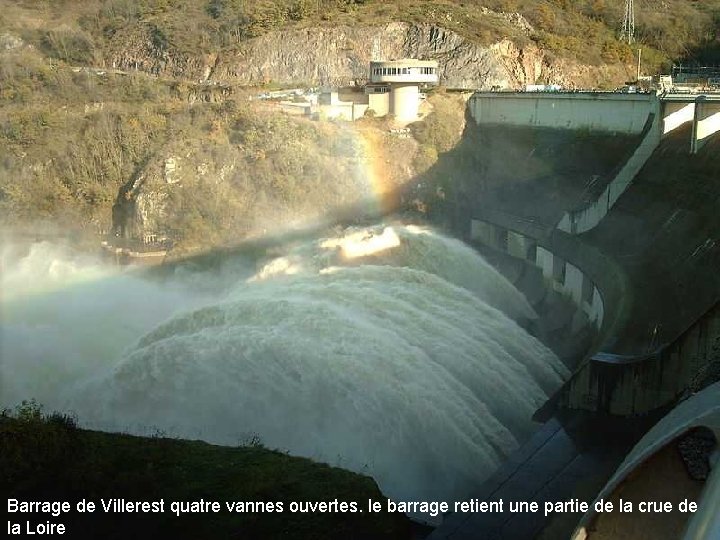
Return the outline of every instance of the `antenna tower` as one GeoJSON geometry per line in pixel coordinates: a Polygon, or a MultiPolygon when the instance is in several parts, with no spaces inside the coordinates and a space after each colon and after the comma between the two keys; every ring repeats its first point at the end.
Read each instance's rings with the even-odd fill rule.
{"type": "Polygon", "coordinates": [[[626,41],[630,44],[634,42],[635,26],[635,21],[634,0],[626,0],[625,5],[625,11],[621,39],[626,41]]]}

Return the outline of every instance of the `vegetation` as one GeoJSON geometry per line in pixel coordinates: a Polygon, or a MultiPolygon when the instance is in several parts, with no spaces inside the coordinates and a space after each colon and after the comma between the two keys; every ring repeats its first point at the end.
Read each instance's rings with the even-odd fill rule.
{"type": "Polygon", "coordinates": [[[187,132],[164,148],[165,154],[180,155],[183,162],[190,162],[190,174],[180,173],[181,183],[171,189],[167,226],[173,237],[190,246],[199,242],[224,243],[240,237],[293,222],[320,219],[335,210],[358,203],[369,196],[360,136],[357,131],[339,124],[314,122],[250,107],[242,108],[223,118],[219,111],[225,106],[209,106],[194,109],[197,123],[206,133],[187,132]],[[197,165],[207,165],[208,173],[204,176],[196,175],[197,165]]]}
{"type": "MultiPolygon", "coordinates": [[[[474,2],[447,0],[432,3],[419,0],[388,1],[382,0],[281,0],[277,1],[219,0],[91,0],[80,3],[70,0],[41,1],[29,0],[18,1],[2,0],[0,4],[7,20],[20,20],[23,39],[35,44],[49,56],[69,62],[86,64],[102,58],[114,36],[121,35],[129,29],[143,27],[149,34],[156,49],[194,56],[222,49],[231,49],[247,39],[281,28],[323,24],[375,24],[398,20],[436,23],[485,44],[503,37],[510,37],[520,42],[531,40],[559,55],[592,64],[632,61],[634,49],[617,39],[622,24],[624,0],[485,0],[474,2]],[[488,12],[488,8],[498,13],[521,13],[531,24],[533,29],[528,36],[507,18],[488,12]]],[[[636,2],[638,46],[643,48],[648,68],[655,69],[712,44],[716,39],[720,0],[689,2],[683,0],[645,1],[636,2]]]]}
{"type": "Polygon", "coordinates": [[[188,84],[154,79],[142,74],[128,75],[75,72],[65,65],[49,65],[37,51],[24,49],[0,56],[0,221],[13,226],[45,220],[94,234],[111,230],[113,205],[122,187],[144,176],[146,186],[164,184],[161,169],[166,158],[176,157],[185,165],[176,183],[169,191],[168,219],[160,227],[185,243],[220,242],[268,227],[272,221],[285,222],[302,217],[316,217],[329,209],[353,204],[369,194],[360,135],[340,123],[320,123],[279,115],[263,105],[250,104],[241,89],[217,98],[218,103],[189,103],[199,90],[188,84]],[[205,176],[196,172],[204,167],[208,170],[205,176]]]}
{"type": "MultiPolygon", "coordinates": [[[[183,441],[159,437],[145,438],[81,430],[71,417],[58,414],[45,415],[36,401],[22,403],[15,411],[3,411],[0,415],[0,483],[3,498],[10,497],[22,500],[68,501],[73,503],[73,512],[51,521],[64,523],[71,538],[123,538],[132,537],[215,538],[240,537],[244,538],[333,539],[408,538],[409,534],[408,520],[402,515],[382,513],[290,513],[287,509],[291,501],[356,501],[364,506],[368,499],[384,501],[372,479],[263,448],[257,441],[239,448],[219,447],[196,441],[183,441]],[[100,498],[121,498],[134,501],[165,500],[165,512],[160,514],[104,513],[100,506],[100,498]],[[168,510],[170,501],[196,501],[201,499],[222,502],[223,510],[216,514],[188,514],[178,518],[168,510]],[[279,516],[273,513],[230,513],[224,507],[224,501],[283,502],[286,510],[279,516]],[[74,511],[76,501],[83,499],[96,502],[99,512],[80,514],[74,511]]],[[[45,522],[49,515],[15,515],[13,522],[45,522]]]]}
{"type": "Polygon", "coordinates": [[[156,83],[141,75],[97,77],[47,63],[35,50],[23,50],[0,57],[0,168],[3,176],[0,185],[0,214],[13,221],[35,220],[60,217],[67,222],[93,224],[97,227],[108,219],[108,213],[119,187],[162,144],[162,137],[172,128],[173,92],[169,86],[156,83]]]}
{"type": "Polygon", "coordinates": [[[450,151],[460,140],[464,126],[465,102],[463,96],[447,94],[443,92],[435,92],[431,100],[433,110],[422,122],[418,122],[411,125],[411,132],[420,145],[419,151],[416,155],[414,164],[416,172],[421,173],[426,171],[437,161],[439,154],[450,151]]]}
{"type": "MultiPolygon", "coordinates": [[[[314,25],[374,24],[397,20],[437,23],[483,44],[508,36],[520,43],[537,43],[555,55],[591,64],[632,63],[636,51],[616,38],[622,17],[622,0],[489,0],[475,1],[287,0],[250,2],[245,0],[86,0],[0,0],[0,77],[0,225],[20,226],[31,221],[48,221],[94,233],[112,231],[112,208],[121,191],[161,179],[164,160],[178,156],[184,168],[176,184],[155,191],[167,202],[166,220],[154,225],[189,245],[202,241],[219,242],[300,218],[316,217],[332,208],[355,203],[368,194],[367,157],[378,162],[377,168],[396,185],[429,168],[456,141],[463,118],[449,96],[433,95],[434,113],[411,129],[417,144],[388,136],[383,121],[367,117],[351,129],[338,124],[277,117],[260,105],[249,102],[247,90],[155,77],[141,72],[125,74],[102,68],[110,51],[139,33],[148,38],[153,54],[163,58],[179,57],[189,63],[206,53],[230,54],[245,40],[273,30],[314,25]],[[521,13],[532,27],[525,32],[507,13],[521,13]],[[370,140],[374,151],[368,156],[366,141],[370,140]],[[192,173],[210,167],[208,174],[192,173]]],[[[647,71],[681,58],[717,59],[720,0],[697,2],[670,0],[663,2],[638,1],[637,32],[647,71]]]]}

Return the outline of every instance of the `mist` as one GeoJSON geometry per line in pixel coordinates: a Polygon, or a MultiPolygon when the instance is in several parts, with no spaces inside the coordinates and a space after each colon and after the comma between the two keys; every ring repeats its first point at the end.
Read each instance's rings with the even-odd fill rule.
{"type": "Polygon", "coordinates": [[[556,357],[517,323],[535,316],[526,299],[472,249],[430,229],[397,224],[340,230],[289,245],[257,260],[255,255],[226,255],[202,270],[183,263],[164,273],[119,268],[52,242],[35,243],[26,249],[10,246],[3,248],[0,405],[10,407],[33,396],[48,409],[74,412],[83,426],[106,430],[194,438],[227,445],[242,444],[257,438],[266,446],[371,475],[386,495],[399,500],[460,500],[532,431],[531,415],[569,374],[556,357]]]}

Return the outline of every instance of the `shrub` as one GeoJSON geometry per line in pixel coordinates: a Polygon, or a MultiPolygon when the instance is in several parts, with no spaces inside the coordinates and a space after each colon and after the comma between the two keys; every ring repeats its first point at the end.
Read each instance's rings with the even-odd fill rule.
{"type": "Polygon", "coordinates": [[[92,64],[94,60],[94,46],[91,38],[83,32],[69,29],[63,27],[45,32],[41,40],[42,45],[47,54],[51,56],[72,64],[78,64],[83,65],[92,64]]]}

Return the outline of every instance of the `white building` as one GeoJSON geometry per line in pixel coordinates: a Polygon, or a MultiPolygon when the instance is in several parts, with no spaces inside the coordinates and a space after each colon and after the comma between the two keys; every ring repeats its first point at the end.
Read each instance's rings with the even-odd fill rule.
{"type": "Polygon", "coordinates": [[[434,61],[425,61],[413,59],[392,60],[394,61],[370,62],[369,82],[363,87],[328,88],[321,91],[314,102],[306,96],[304,102],[286,101],[281,102],[282,109],[290,114],[310,115],[318,114],[325,118],[352,121],[362,118],[371,110],[373,116],[380,117],[393,115],[398,122],[406,123],[418,120],[418,112],[420,103],[425,96],[419,92],[421,86],[434,85],[438,83],[438,63],[434,61]]]}
{"type": "Polygon", "coordinates": [[[438,61],[426,61],[414,59],[403,59],[399,60],[370,62],[370,83],[364,88],[369,100],[369,108],[373,110],[377,116],[392,114],[398,121],[407,122],[417,120],[420,101],[420,85],[434,85],[438,83],[438,61]]]}

